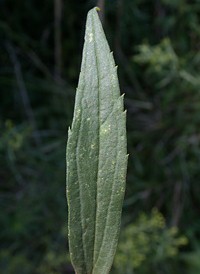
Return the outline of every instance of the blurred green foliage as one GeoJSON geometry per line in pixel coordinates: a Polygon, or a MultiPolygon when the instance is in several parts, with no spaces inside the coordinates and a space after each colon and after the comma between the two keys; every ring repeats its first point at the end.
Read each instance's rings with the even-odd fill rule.
{"type": "MultiPolygon", "coordinates": [[[[122,93],[126,93],[125,102],[128,113],[127,119],[129,160],[127,187],[123,211],[121,239],[116,257],[113,273],[119,273],[200,274],[199,258],[200,248],[200,167],[200,36],[200,4],[198,0],[163,0],[159,1],[135,0],[106,0],[105,4],[104,25],[107,36],[119,68],[119,76],[122,93]],[[188,245],[181,246],[183,237],[187,237],[188,245]],[[158,211],[150,211],[156,207],[158,211]]],[[[54,13],[54,1],[22,1],[0,0],[0,7],[0,144],[0,203],[1,207],[0,222],[0,268],[2,273],[9,274],[73,273],[67,251],[67,213],[65,193],[65,150],[67,135],[67,127],[71,124],[76,86],[79,72],[86,14],[89,9],[98,4],[95,0],[81,1],[62,1],[61,28],[61,37],[55,35],[56,31],[54,13]],[[61,44],[61,58],[56,53],[56,49],[61,44]],[[57,65],[60,72],[56,73],[57,65]]]]}
{"type": "Polygon", "coordinates": [[[136,221],[125,228],[122,232],[121,238],[115,260],[115,265],[114,263],[116,273],[159,273],[162,271],[162,273],[166,273],[166,266],[173,271],[173,259],[177,257],[179,251],[179,247],[186,245],[189,242],[185,236],[179,236],[177,227],[173,227],[167,228],[165,222],[163,215],[156,210],[158,209],[153,209],[150,216],[145,215],[147,214],[142,213],[136,221]]]}

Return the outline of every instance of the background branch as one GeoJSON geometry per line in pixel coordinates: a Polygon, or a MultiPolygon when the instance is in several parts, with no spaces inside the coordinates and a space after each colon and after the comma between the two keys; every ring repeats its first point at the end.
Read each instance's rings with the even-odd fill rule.
{"type": "Polygon", "coordinates": [[[54,51],[55,57],[55,65],[54,76],[56,81],[60,82],[61,78],[62,64],[62,51],[61,32],[61,28],[62,10],[62,0],[55,0],[54,3],[54,39],[55,53],[54,51]]]}
{"type": "Polygon", "coordinates": [[[9,54],[10,59],[13,64],[14,71],[15,75],[19,90],[22,100],[26,115],[27,115],[29,121],[32,126],[34,139],[37,145],[41,144],[40,143],[40,138],[38,133],[37,135],[37,127],[36,122],[33,111],[31,106],[30,101],[26,87],[24,81],[22,73],[21,66],[16,53],[16,49],[13,46],[13,45],[8,42],[7,41],[6,46],[7,50],[9,54]]]}
{"type": "Polygon", "coordinates": [[[99,16],[102,23],[103,24],[104,24],[105,10],[105,0],[98,0],[97,3],[97,5],[100,9],[99,16]]]}

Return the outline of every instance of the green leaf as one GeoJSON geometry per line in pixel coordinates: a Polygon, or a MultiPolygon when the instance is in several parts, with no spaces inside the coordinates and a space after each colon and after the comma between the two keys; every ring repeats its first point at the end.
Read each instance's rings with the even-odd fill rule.
{"type": "Polygon", "coordinates": [[[108,274],[112,264],[116,249],[118,238],[121,216],[121,212],[125,188],[125,181],[127,165],[126,132],[126,112],[123,111],[123,98],[120,93],[117,75],[117,70],[97,13],[96,7],[88,12],[86,27],[85,40],[80,76],[76,96],[75,107],[71,131],[69,128],[67,151],[67,193],[69,213],[68,221],[69,229],[69,244],[71,260],[77,274],[108,274]]]}

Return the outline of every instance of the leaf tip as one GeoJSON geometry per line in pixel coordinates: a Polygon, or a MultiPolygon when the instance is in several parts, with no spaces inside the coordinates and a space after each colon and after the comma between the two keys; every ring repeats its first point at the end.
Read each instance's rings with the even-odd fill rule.
{"type": "Polygon", "coordinates": [[[100,11],[101,9],[99,7],[95,7],[96,11],[100,11]]]}

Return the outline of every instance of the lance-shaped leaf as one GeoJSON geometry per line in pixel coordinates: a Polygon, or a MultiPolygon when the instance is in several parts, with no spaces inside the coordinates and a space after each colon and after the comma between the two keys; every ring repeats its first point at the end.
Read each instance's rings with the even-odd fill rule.
{"type": "Polygon", "coordinates": [[[69,130],[67,149],[67,193],[69,213],[68,221],[69,231],[69,244],[71,260],[77,274],[104,274],[109,273],[113,260],[116,249],[120,224],[122,206],[125,188],[125,180],[127,164],[126,143],[126,114],[123,110],[123,96],[120,96],[117,74],[117,70],[97,13],[96,8],[89,11],[87,18],[85,38],[80,76],[76,96],[74,115],[71,130],[69,130]]]}

